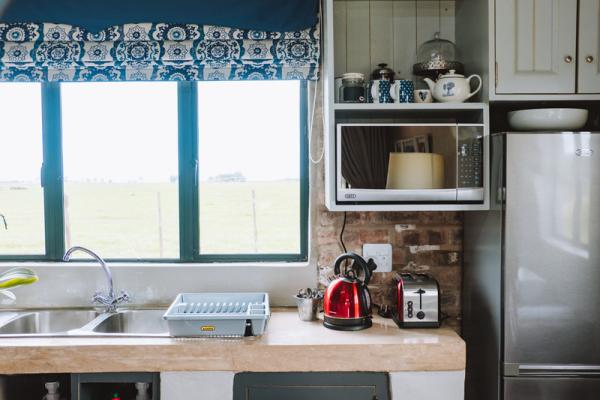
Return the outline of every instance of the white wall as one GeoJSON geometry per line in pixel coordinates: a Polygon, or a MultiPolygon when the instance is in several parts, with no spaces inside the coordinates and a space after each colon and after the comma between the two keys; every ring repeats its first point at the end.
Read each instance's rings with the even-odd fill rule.
{"type": "MultiPolygon", "coordinates": [[[[178,293],[186,292],[237,291],[247,292],[258,291],[270,292],[271,305],[293,305],[292,295],[301,287],[316,286],[316,267],[312,264],[305,264],[240,264],[198,265],[194,266],[177,264],[156,266],[138,266],[115,264],[111,267],[117,289],[125,289],[132,297],[132,305],[169,305],[178,293]]],[[[96,264],[68,263],[49,264],[33,263],[1,263],[0,268],[18,265],[25,265],[33,269],[40,277],[40,281],[34,284],[13,289],[18,301],[11,306],[20,307],[54,307],[89,306],[91,298],[95,291],[106,289],[106,280],[102,269],[96,264]]],[[[3,307],[9,305],[1,299],[3,307]]]]}
{"type": "Polygon", "coordinates": [[[454,22],[455,4],[453,0],[444,0],[440,2],[436,0],[402,1],[376,0],[353,0],[349,1],[334,1],[334,61],[335,77],[347,72],[360,72],[368,75],[379,63],[386,63],[399,74],[398,78],[413,79],[412,66],[416,61],[416,56],[419,46],[426,41],[433,39],[435,32],[440,32],[442,38],[452,41],[455,39],[455,26],[454,22]]]}
{"type": "Polygon", "coordinates": [[[160,398],[163,400],[228,400],[233,398],[233,390],[234,372],[166,372],[161,374],[161,390],[160,398]]]}
{"type": "MultiPolygon", "coordinates": [[[[391,400],[409,399],[414,400],[464,400],[464,371],[411,371],[409,372],[395,372],[389,374],[391,400]]],[[[161,374],[161,400],[231,400],[233,395],[232,389],[235,374],[231,372],[166,372],[161,374]]]]}

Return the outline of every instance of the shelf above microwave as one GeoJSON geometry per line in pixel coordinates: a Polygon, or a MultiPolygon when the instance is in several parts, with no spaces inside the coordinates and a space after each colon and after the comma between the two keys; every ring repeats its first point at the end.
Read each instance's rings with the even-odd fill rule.
{"type": "Polygon", "coordinates": [[[474,110],[483,110],[487,109],[487,104],[483,103],[394,103],[390,104],[370,103],[334,103],[334,110],[365,111],[420,111],[424,112],[474,110]]]}
{"type": "Polygon", "coordinates": [[[381,122],[401,121],[420,122],[432,122],[471,123],[485,123],[485,116],[487,113],[487,105],[483,103],[406,103],[394,104],[358,103],[336,103],[333,105],[334,119],[338,122],[366,121],[381,122]]]}

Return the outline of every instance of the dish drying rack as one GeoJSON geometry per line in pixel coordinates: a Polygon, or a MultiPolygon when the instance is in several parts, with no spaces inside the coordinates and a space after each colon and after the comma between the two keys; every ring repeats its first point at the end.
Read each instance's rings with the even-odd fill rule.
{"type": "Polygon", "coordinates": [[[171,336],[178,337],[230,337],[259,336],[263,334],[270,316],[269,298],[268,293],[183,293],[178,295],[163,317],[167,322],[171,336]]]}

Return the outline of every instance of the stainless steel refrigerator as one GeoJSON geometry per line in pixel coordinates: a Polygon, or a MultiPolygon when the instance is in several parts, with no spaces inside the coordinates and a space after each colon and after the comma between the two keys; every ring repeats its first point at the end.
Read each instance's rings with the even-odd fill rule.
{"type": "Polygon", "coordinates": [[[463,291],[463,335],[467,344],[466,400],[600,400],[600,133],[515,133],[510,132],[491,136],[491,211],[465,213],[465,253],[463,291]]]}

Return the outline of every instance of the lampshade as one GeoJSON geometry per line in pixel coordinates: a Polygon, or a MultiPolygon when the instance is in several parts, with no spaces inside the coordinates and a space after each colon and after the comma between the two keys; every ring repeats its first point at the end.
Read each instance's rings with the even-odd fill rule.
{"type": "Polygon", "coordinates": [[[444,187],[444,159],[442,155],[433,153],[390,153],[386,189],[440,189],[444,187]]]}

